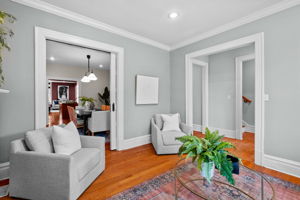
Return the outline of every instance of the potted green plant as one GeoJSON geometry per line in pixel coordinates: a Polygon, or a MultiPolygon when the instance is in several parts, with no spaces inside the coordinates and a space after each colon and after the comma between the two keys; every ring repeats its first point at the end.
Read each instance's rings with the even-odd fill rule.
{"type": "Polygon", "coordinates": [[[103,103],[103,105],[101,107],[102,110],[110,110],[110,93],[108,87],[105,87],[103,94],[99,93],[98,94],[98,98],[101,103],[103,103]]]}
{"type": "Polygon", "coordinates": [[[205,138],[200,138],[196,136],[183,136],[176,139],[183,143],[179,150],[179,155],[182,156],[187,153],[186,158],[192,158],[192,161],[197,163],[197,167],[201,172],[201,174],[209,183],[214,174],[214,169],[217,168],[222,176],[226,177],[228,182],[234,185],[234,180],[232,174],[233,168],[231,160],[226,156],[230,155],[227,149],[230,148],[235,148],[233,144],[222,140],[223,136],[219,135],[218,131],[211,132],[207,127],[205,133],[205,138]]]}
{"type": "Polygon", "coordinates": [[[7,43],[7,37],[12,37],[14,34],[12,30],[5,26],[3,25],[7,22],[12,23],[17,19],[13,16],[3,11],[0,11],[0,88],[3,84],[5,79],[4,78],[2,66],[3,57],[2,56],[2,51],[5,49],[10,50],[10,48],[8,44],[7,43]]]}
{"type": "Polygon", "coordinates": [[[79,96],[80,103],[81,101],[81,106],[84,106],[86,110],[93,110],[95,106],[94,101],[95,103],[95,99],[94,99],[91,97],[81,96],[80,98],[79,96]]]}

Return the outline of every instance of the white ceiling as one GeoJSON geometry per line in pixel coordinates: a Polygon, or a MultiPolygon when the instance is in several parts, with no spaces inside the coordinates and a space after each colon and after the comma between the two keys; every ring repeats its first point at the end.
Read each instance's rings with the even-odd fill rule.
{"type": "Polygon", "coordinates": [[[138,35],[151,39],[169,46],[173,46],[201,34],[203,34],[223,25],[250,15],[280,2],[284,0],[127,0],[65,0],[41,0],[64,9],[89,17],[96,20],[125,30],[138,35]],[[175,20],[169,20],[168,13],[172,11],[179,11],[179,18],[175,20]]]}
{"type": "Polygon", "coordinates": [[[51,41],[47,41],[46,46],[47,65],[48,64],[55,64],[69,66],[83,67],[87,68],[87,55],[91,55],[90,64],[91,67],[97,69],[104,69],[108,70],[110,67],[110,54],[106,52],[96,50],[88,49],[83,47],[75,46],[57,42],[51,41]],[[54,57],[55,59],[54,61],[50,60],[50,57],[54,57]],[[103,66],[102,68],[98,67],[101,63],[103,66]]]}

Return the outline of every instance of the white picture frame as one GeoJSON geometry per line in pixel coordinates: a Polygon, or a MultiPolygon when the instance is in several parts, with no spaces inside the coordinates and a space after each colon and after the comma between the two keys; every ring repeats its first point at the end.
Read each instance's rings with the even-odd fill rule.
{"type": "Polygon", "coordinates": [[[136,104],[144,104],[142,105],[149,104],[158,104],[159,90],[159,79],[158,77],[154,77],[141,75],[137,75],[136,78],[136,104]]]}

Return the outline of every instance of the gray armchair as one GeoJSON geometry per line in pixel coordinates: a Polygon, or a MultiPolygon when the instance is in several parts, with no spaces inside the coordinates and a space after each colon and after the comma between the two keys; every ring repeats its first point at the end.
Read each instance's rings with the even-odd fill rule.
{"type": "Polygon", "coordinates": [[[10,167],[10,175],[9,194],[13,197],[36,200],[76,200],[82,193],[101,173],[105,167],[105,142],[104,138],[87,136],[80,136],[82,145],[82,149],[70,155],[64,155],[52,153],[42,153],[31,151],[29,151],[23,139],[16,140],[11,142],[10,167]]]}
{"type": "Polygon", "coordinates": [[[161,117],[161,114],[156,114],[151,120],[151,137],[152,143],[157,154],[177,154],[180,147],[182,143],[174,139],[177,137],[180,137],[186,135],[191,135],[193,131],[193,128],[181,122],[179,118],[181,133],[180,131],[162,131],[163,125],[163,121],[161,117]]]}

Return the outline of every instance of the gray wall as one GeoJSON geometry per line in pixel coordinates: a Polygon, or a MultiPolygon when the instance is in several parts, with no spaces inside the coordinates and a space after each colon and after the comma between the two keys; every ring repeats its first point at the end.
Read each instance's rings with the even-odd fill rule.
{"type": "Polygon", "coordinates": [[[171,111],[180,113],[183,119],[185,118],[185,75],[184,58],[185,54],[201,49],[232,40],[261,32],[265,32],[265,93],[270,95],[270,101],[265,103],[265,153],[271,155],[296,161],[300,161],[299,154],[295,153],[300,151],[299,143],[300,139],[299,129],[297,125],[299,124],[299,105],[298,100],[300,97],[300,42],[300,28],[299,24],[300,14],[300,6],[292,8],[249,24],[234,29],[176,50],[172,51],[170,60],[171,68],[171,111]]]}
{"type": "Polygon", "coordinates": [[[247,55],[253,53],[254,53],[254,45],[250,46],[236,49],[216,54],[209,56],[208,78],[209,82],[208,84],[209,92],[209,107],[208,112],[209,118],[208,123],[210,127],[218,128],[220,129],[235,130],[235,95],[236,91],[235,80],[235,58],[241,56],[247,55]]]}
{"type": "Polygon", "coordinates": [[[198,65],[193,65],[193,124],[202,125],[202,67],[198,65]]]}
{"type": "Polygon", "coordinates": [[[243,120],[250,125],[255,125],[255,62],[256,61],[253,60],[249,61],[243,62],[243,75],[242,92],[243,96],[244,96],[252,100],[252,102],[250,103],[243,103],[243,120]]]}
{"type": "Polygon", "coordinates": [[[34,128],[34,27],[38,26],[99,41],[108,43],[125,48],[125,105],[125,137],[126,139],[149,134],[150,126],[150,118],[155,113],[168,113],[170,110],[170,77],[169,52],[132,40],[87,26],[56,16],[6,0],[1,0],[0,9],[14,15],[18,20],[12,27],[15,33],[14,39],[9,42],[13,50],[9,53],[4,53],[4,69],[6,81],[4,87],[11,90],[11,94],[0,94],[0,162],[6,161],[8,157],[9,141],[15,138],[22,137],[25,131],[30,130],[34,128]],[[160,78],[159,95],[159,105],[135,105],[135,76],[138,74],[156,76],[160,78]]]}

